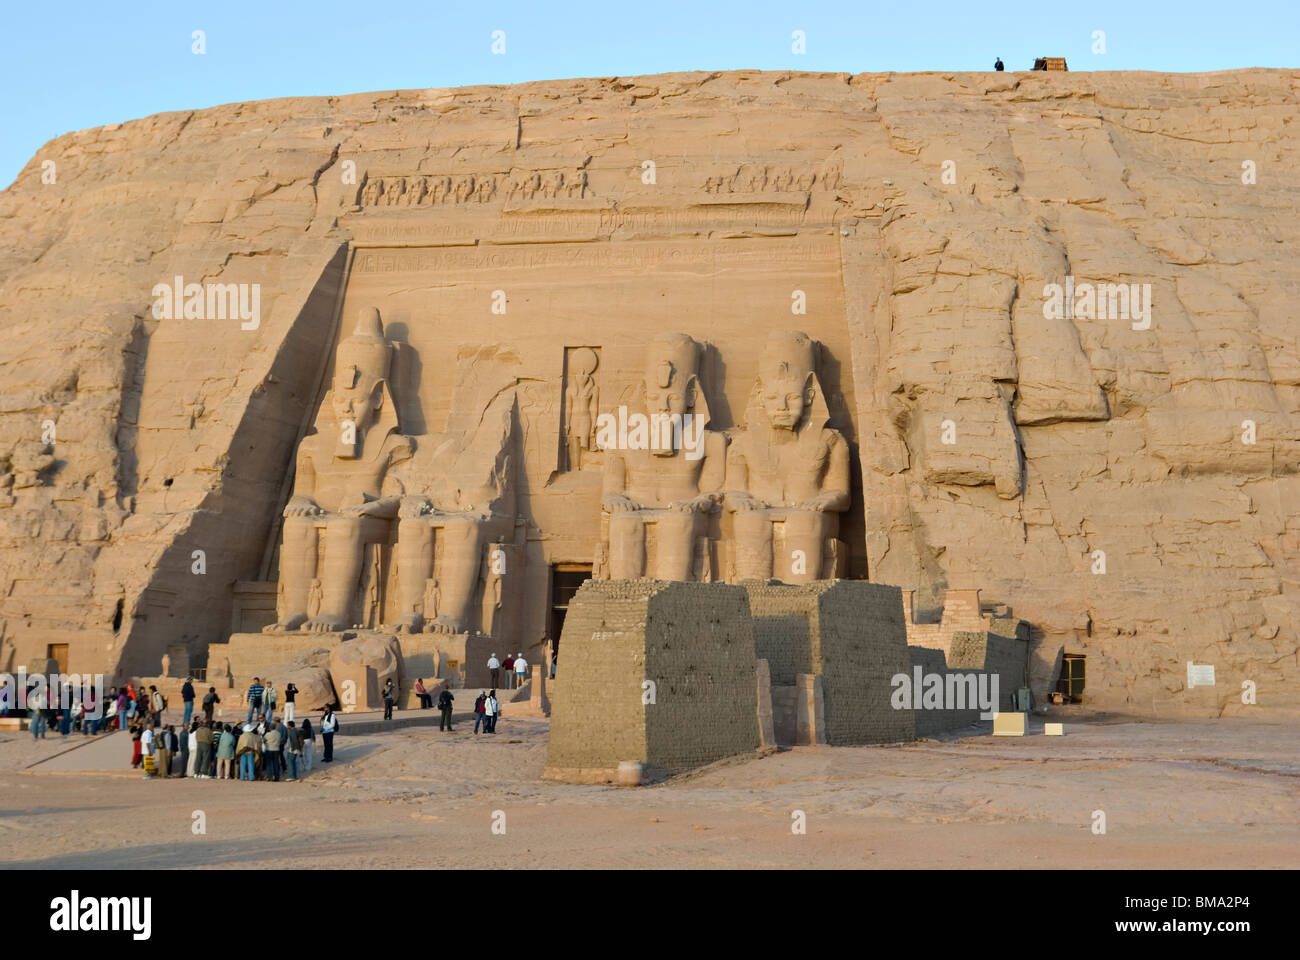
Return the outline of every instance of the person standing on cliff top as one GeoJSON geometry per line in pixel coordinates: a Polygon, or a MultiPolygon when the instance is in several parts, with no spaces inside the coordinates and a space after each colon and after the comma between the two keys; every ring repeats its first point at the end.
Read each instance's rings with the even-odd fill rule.
{"type": "Polygon", "coordinates": [[[1002,60],[998,57],[995,61],[994,70],[1000,72],[1004,71],[1005,68],[1002,60]]]}
{"type": "Polygon", "coordinates": [[[495,653],[492,653],[487,663],[487,666],[490,672],[491,682],[494,687],[498,685],[500,680],[500,673],[501,663],[497,658],[495,653]]]}

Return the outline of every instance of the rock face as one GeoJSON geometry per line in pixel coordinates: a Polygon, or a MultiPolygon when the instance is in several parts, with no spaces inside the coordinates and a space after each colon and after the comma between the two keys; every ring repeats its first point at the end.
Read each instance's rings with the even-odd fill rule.
{"type": "MultiPolygon", "coordinates": [[[[600,552],[600,514],[600,471],[565,401],[607,412],[627,402],[653,335],[678,330],[701,343],[711,430],[739,433],[767,332],[796,328],[816,341],[829,424],[852,450],[851,506],[840,517],[838,571],[913,590],[919,619],[936,612],[946,590],[976,590],[1034,624],[1032,676],[1043,693],[1061,651],[1087,654],[1087,701],[1143,715],[1289,709],[1300,666],[1300,328],[1295,317],[1300,72],[1258,70],[1199,75],[1100,73],[849,75],[744,72],[686,74],[259,102],[163,115],[61,137],[44,146],[0,202],[0,644],[11,664],[66,655],[71,670],[155,675],[169,646],[201,665],[209,643],[255,628],[235,597],[273,594],[296,452],[318,416],[337,344],[362,306],[379,306],[412,399],[400,412],[404,432],[426,436],[469,429],[457,419],[513,389],[522,454],[520,493],[530,597],[568,564],[607,564],[600,552]],[[1187,661],[1216,665],[1218,686],[1187,689],[1187,661]],[[1242,682],[1256,685],[1258,706],[1241,705],[1242,682]]],[[[509,619],[532,663],[547,632],[549,599],[509,619]]]]}

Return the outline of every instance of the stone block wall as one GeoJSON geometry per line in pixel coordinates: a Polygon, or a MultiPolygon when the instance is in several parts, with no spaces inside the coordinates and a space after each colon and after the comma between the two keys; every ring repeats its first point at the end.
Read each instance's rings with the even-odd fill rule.
{"type": "Polygon", "coordinates": [[[981,613],[980,590],[947,590],[944,594],[944,603],[940,621],[936,623],[917,623],[916,590],[904,590],[902,594],[908,643],[941,650],[947,651],[954,632],[959,630],[972,631],[990,630],[993,618],[981,613]]]}
{"type": "MultiPolygon", "coordinates": [[[[998,678],[998,698],[993,710],[1010,711],[1015,691],[1027,684],[1028,645],[1026,639],[1028,629],[1008,630],[1013,636],[1001,636],[991,632],[957,631],[952,634],[949,652],[917,646],[909,646],[912,665],[921,667],[923,675],[935,674],[943,676],[946,690],[949,675],[996,674],[998,678]]],[[[920,706],[921,691],[913,684],[915,725],[917,736],[933,736],[959,729],[979,721],[981,712],[978,706],[968,709],[926,709],[920,706]]]]}
{"type": "MultiPolygon", "coordinates": [[[[749,596],[758,656],[772,663],[773,709],[780,719],[791,695],[782,688],[794,686],[800,674],[819,674],[823,677],[826,741],[833,745],[897,742],[913,739],[914,733],[910,713],[891,709],[891,678],[909,667],[902,592],[896,587],[859,581],[820,581],[802,586],[750,580],[744,584],[749,596]]],[[[778,739],[787,727],[778,722],[778,739]]]]}
{"type": "Polygon", "coordinates": [[[891,678],[908,667],[909,659],[901,592],[897,587],[859,581],[834,581],[819,585],[816,630],[821,655],[826,717],[827,743],[837,746],[914,740],[914,726],[908,711],[893,710],[891,703],[891,678]]]}
{"type": "Polygon", "coordinates": [[[557,676],[552,697],[552,714],[545,775],[550,778],[582,782],[612,782],[618,763],[624,760],[647,760],[647,743],[641,683],[645,678],[645,634],[650,596],[657,586],[651,581],[592,581],[585,582],[568,607],[561,643],[566,659],[557,676]]]}
{"type": "Polygon", "coordinates": [[[748,600],[744,588],[718,584],[673,583],[651,596],[646,631],[646,678],[656,683],[656,703],[645,707],[648,755],[646,762],[652,774],[660,769],[671,775],[728,756],[753,752],[761,745],[757,724],[756,657],[748,600]]]}
{"type": "Polygon", "coordinates": [[[613,782],[620,761],[639,760],[651,777],[677,773],[729,756],[751,752],[759,748],[758,707],[755,679],[757,666],[747,598],[743,588],[717,584],[593,580],[585,582],[569,606],[561,643],[566,654],[564,669],[558,672],[552,699],[552,719],[545,776],[581,782],[613,782]],[[654,682],[654,703],[643,704],[643,681],[654,682]]]}

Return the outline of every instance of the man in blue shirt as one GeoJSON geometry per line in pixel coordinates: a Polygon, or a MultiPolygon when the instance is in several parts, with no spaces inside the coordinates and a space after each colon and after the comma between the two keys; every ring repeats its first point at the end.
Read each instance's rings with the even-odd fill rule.
{"type": "Polygon", "coordinates": [[[260,715],[264,689],[258,677],[254,677],[249,689],[246,699],[249,705],[248,722],[252,722],[255,714],[260,715]]]}

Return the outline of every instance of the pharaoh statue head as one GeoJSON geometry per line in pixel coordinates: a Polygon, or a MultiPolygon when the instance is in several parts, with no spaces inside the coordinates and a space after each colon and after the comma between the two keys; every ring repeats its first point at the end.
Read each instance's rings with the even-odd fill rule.
{"type": "Polygon", "coordinates": [[[644,385],[647,413],[682,414],[690,412],[694,404],[698,380],[699,347],[697,343],[685,334],[671,333],[657,336],[647,349],[644,385]]]}
{"type": "Polygon", "coordinates": [[[375,307],[361,309],[356,327],[350,336],[342,340],[338,346],[330,401],[338,433],[337,457],[355,458],[361,455],[366,431],[384,416],[395,421],[387,379],[393,349],[384,336],[379,312],[375,307]]]}
{"type": "Polygon", "coordinates": [[[815,372],[816,344],[804,333],[797,331],[773,331],[770,336],[760,361],[759,375],[751,401],[751,413],[756,399],[768,421],[775,429],[800,432],[806,422],[824,425],[830,416],[815,372]]]}
{"type": "MultiPolygon", "coordinates": [[[[699,344],[689,336],[681,333],[666,333],[656,337],[647,348],[645,373],[643,384],[646,412],[652,416],[657,415],[702,418],[701,429],[708,423],[709,413],[706,400],[700,387],[699,372],[701,349],[699,344]]],[[[655,455],[672,456],[675,451],[670,447],[654,447],[655,455]]]]}

